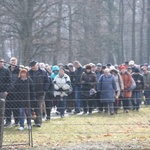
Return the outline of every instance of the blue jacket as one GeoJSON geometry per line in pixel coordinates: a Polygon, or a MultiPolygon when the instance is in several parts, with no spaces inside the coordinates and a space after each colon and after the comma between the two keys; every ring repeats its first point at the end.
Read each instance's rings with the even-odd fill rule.
{"type": "Polygon", "coordinates": [[[102,102],[115,102],[115,92],[117,89],[115,77],[111,74],[107,77],[104,75],[101,76],[99,80],[99,88],[101,93],[100,100],[102,102]]]}

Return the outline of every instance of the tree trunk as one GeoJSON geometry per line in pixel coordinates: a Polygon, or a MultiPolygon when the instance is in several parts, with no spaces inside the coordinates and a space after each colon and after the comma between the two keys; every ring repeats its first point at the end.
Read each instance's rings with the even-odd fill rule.
{"type": "Polygon", "coordinates": [[[142,64],[143,60],[143,29],[145,14],[145,0],[142,0],[142,6],[143,4],[142,11],[141,21],[140,28],[140,61],[142,64]]]}
{"type": "Polygon", "coordinates": [[[68,5],[69,13],[68,11],[69,15],[69,53],[68,62],[72,62],[73,53],[72,46],[72,14],[71,1],[70,0],[68,1],[68,5]]]}
{"type": "Polygon", "coordinates": [[[133,0],[133,2],[132,7],[133,5],[132,12],[132,59],[135,60],[136,59],[135,52],[136,45],[135,42],[135,23],[136,9],[136,0],[133,0]]]}
{"type": "Polygon", "coordinates": [[[119,14],[120,19],[119,17],[120,27],[120,35],[121,43],[120,41],[121,46],[120,44],[121,50],[120,62],[125,62],[126,58],[124,48],[124,1],[122,0],[120,0],[119,9],[120,7],[119,11],[120,15],[119,14]]]}
{"type": "Polygon", "coordinates": [[[23,54],[22,52],[23,56],[22,59],[23,65],[28,65],[30,60],[32,59],[33,55],[33,38],[32,33],[33,17],[32,19],[33,15],[32,16],[33,12],[34,1],[28,0],[27,3],[27,11],[23,12],[25,13],[25,17],[23,22],[22,25],[22,31],[20,37],[21,35],[21,42],[22,48],[23,54]]]}
{"type": "Polygon", "coordinates": [[[61,24],[62,12],[62,8],[63,0],[59,0],[58,7],[58,14],[57,29],[57,33],[56,44],[54,53],[53,64],[56,65],[57,65],[58,61],[57,63],[58,55],[59,50],[61,50],[61,24]]]}
{"type": "Polygon", "coordinates": [[[147,24],[148,22],[147,29],[147,51],[148,63],[150,63],[150,0],[147,1],[148,5],[147,3],[148,7],[147,5],[147,24]]]}
{"type": "Polygon", "coordinates": [[[109,0],[107,1],[108,5],[108,12],[109,10],[108,15],[108,30],[110,37],[109,35],[108,44],[108,61],[106,62],[113,63],[114,63],[113,52],[114,51],[113,46],[113,40],[112,42],[113,38],[112,40],[113,30],[113,26],[114,28],[113,21],[112,11],[114,11],[112,9],[114,1],[113,0],[109,0]]]}

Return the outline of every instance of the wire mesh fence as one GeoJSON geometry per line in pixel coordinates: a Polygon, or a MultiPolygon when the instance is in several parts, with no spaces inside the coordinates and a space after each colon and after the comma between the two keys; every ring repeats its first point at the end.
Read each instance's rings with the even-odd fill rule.
{"type": "MultiPolygon", "coordinates": [[[[60,89],[62,90],[56,89],[55,83],[56,84],[60,85],[60,80],[58,83],[55,79],[53,82],[45,82],[45,85],[48,85],[46,91],[38,91],[40,85],[40,89],[44,87],[41,79],[49,76],[47,76],[37,74],[40,82],[35,82],[35,79],[28,76],[25,79],[19,76],[13,85],[10,84],[10,89],[5,99],[5,110],[3,122],[4,124],[3,141],[2,147],[16,146],[20,148],[32,146],[40,149],[45,147],[49,148],[72,148],[76,145],[81,145],[85,147],[86,143],[91,142],[98,147],[98,143],[104,143],[104,147],[115,146],[123,146],[122,142],[127,142],[131,146],[141,146],[140,148],[149,146],[149,135],[150,131],[149,127],[150,123],[149,116],[150,116],[149,103],[149,98],[142,89],[132,91],[132,97],[115,97],[118,91],[115,89],[102,89],[95,91],[91,89],[91,84],[93,87],[93,82],[90,84],[86,82],[81,84],[75,85],[72,82],[72,87],[71,91],[60,89]],[[110,94],[113,90],[113,101],[106,101],[110,99],[108,98],[101,97],[103,91],[106,94],[110,94]],[[84,83],[84,89],[82,88],[84,83]]],[[[104,85],[99,84],[99,87],[113,83],[104,81],[104,85]]],[[[24,75],[28,72],[24,70],[20,72],[24,75]]],[[[71,85],[64,78],[65,84],[71,85]]],[[[3,127],[2,123],[0,127],[3,127]]],[[[147,88],[148,93],[150,92],[147,88]]]]}

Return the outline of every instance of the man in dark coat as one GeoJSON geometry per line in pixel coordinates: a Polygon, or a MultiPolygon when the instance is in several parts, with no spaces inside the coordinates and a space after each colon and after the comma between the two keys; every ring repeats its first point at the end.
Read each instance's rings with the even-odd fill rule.
{"type": "Polygon", "coordinates": [[[4,59],[0,58],[0,99],[5,99],[9,92],[11,87],[11,80],[10,71],[4,67],[4,59]]]}
{"type": "MultiPolygon", "coordinates": [[[[96,66],[97,68],[95,72],[97,77],[97,81],[99,81],[100,76],[104,74],[104,71],[102,69],[102,64],[100,63],[99,62],[96,66]]],[[[102,104],[104,103],[101,103],[100,98],[100,92],[98,91],[96,95],[96,98],[98,110],[99,113],[103,111],[103,107],[102,104]]],[[[96,85],[98,86],[98,84],[96,85]]],[[[98,89],[98,87],[96,88],[98,89]]]]}
{"type": "Polygon", "coordinates": [[[49,77],[49,86],[48,90],[45,95],[45,100],[46,110],[47,118],[46,116],[46,121],[50,121],[51,117],[51,111],[53,104],[53,100],[54,96],[53,93],[54,89],[54,85],[53,85],[51,77],[49,75],[48,79],[49,77]]]}
{"type": "MultiPolygon", "coordinates": [[[[19,110],[17,105],[18,104],[14,102],[15,98],[14,100],[14,93],[12,88],[11,90],[7,96],[6,99],[5,112],[5,116],[6,122],[4,126],[6,126],[4,127],[10,126],[11,122],[11,116],[13,111],[13,116],[15,121],[14,125],[16,126],[20,125],[18,124],[19,122],[19,110]]],[[[10,60],[10,64],[11,64],[8,68],[10,72],[12,84],[13,86],[14,84],[18,78],[19,72],[20,70],[18,66],[17,65],[17,58],[13,57],[10,60]]]]}
{"type": "Polygon", "coordinates": [[[142,75],[141,75],[139,70],[137,67],[134,71],[134,73],[132,75],[133,78],[136,83],[136,87],[132,92],[132,102],[131,100],[133,108],[132,110],[136,109],[138,111],[140,107],[141,99],[141,92],[145,93],[144,92],[144,79],[142,75]]]}
{"type": "Polygon", "coordinates": [[[74,107],[75,103],[74,99],[75,95],[74,88],[74,68],[72,63],[69,63],[68,65],[69,73],[68,74],[70,78],[73,90],[73,92],[69,95],[68,95],[66,107],[67,108],[67,112],[72,112],[72,110],[74,107]]]}
{"type": "Polygon", "coordinates": [[[79,62],[80,61],[74,61],[74,63],[73,63],[76,70],[75,70],[74,74],[74,78],[75,92],[75,114],[78,113],[80,113],[80,109],[82,108],[80,108],[82,103],[81,100],[81,86],[80,79],[82,74],[84,70],[79,62]]]}
{"type": "Polygon", "coordinates": [[[46,91],[47,93],[49,86],[49,81],[46,71],[43,70],[39,68],[38,63],[38,62],[33,60],[33,61],[30,62],[29,65],[31,68],[29,71],[29,75],[33,82],[34,87],[35,91],[36,99],[35,103],[32,104],[32,101],[31,103],[31,107],[33,107],[35,111],[36,115],[37,116],[35,120],[34,119],[35,125],[33,126],[37,127],[41,127],[42,121],[42,113],[41,115],[42,104],[44,100],[44,96],[46,91]]]}

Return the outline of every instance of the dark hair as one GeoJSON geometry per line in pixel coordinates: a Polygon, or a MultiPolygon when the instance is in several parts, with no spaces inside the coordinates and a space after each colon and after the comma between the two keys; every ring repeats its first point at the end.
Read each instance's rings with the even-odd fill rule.
{"type": "Polygon", "coordinates": [[[90,69],[90,71],[92,67],[90,66],[92,65],[87,64],[89,65],[86,65],[85,69],[90,69]]]}

